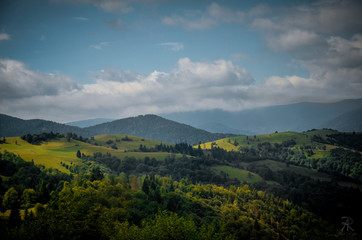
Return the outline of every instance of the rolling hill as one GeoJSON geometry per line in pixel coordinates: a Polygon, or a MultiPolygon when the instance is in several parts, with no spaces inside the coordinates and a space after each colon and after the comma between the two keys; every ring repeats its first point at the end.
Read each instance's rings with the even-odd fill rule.
{"type": "Polygon", "coordinates": [[[178,123],[155,115],[144,115],[142,116],[132,117],[101,124],[83,129],[84,130],[92,135],[109,134],[117,134],[119,133],[132,135],[146,138],[169,143],[185,142],[191,144],[199,143],[199,141],[204,142],[210,141],[222,138],[231,135],[223,134],[218,134],[212,133],[183,124],[178,123]]]}
{"type": "MultiPolygon", "coordinates": [[[[57,169],[66,173],[71,173],[70,169],[74,169],[76,166],[80,167],[84,167],[85,162],[76,156],[77,150],[86,155],[92,155],[95,153],[109,154],[123,160],[126,157],[134,157],[138,159],[142,159],[146,156],[160,160],[162,160],[171,154],[164,152],[148,152],[146,153],[138,151],[141,144],[149,148],[155,147],[158,144],[162,144],[160,142],[139,137],[122,135],[107,135],[102,135],[96,136],[87,142],[80,141],[73,139],[67,141],[65,137],[60,138],[44,142],[38,145],[31,144],[19,137],[8,137],[5,144],[0,144],[0,153],[6,151],[11,152],[22,157],[26,161],[32,161],[37,165],[41,165],[49,169],[50,168],[57,169]],[[126,138],[128,140],[121,140],[126,138]]],[[[181,154],[176,154],[175,157],[181,157],[181,154]]]]}
{"type": "Polygon", "coordinates": [[[127,134],[160,141],[168,143],[173,143],[186,142],[190,144],[195,144],[199,142],[206,142],[230,136],[230,134],[220,134],[212,133],[183,124],[178,123],[155,115],[147,115],[127,118],[100,124],[85,128],[81,128],[43,120],[24,120],[1,114],[0,117],[0,136],[9,137],[19,136],[30,133],[31,134],[38,134],[44,132],[56,132],[64,134],[71,132],[84,137],[89,137],[104,134],[127,134]]]}

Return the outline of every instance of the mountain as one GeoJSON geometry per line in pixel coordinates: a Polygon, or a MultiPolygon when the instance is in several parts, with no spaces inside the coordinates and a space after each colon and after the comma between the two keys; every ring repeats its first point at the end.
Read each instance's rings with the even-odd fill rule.
{"type": "Polygon", "coordinates": [[[33,134],[38,134],[44,132],[56,132],[65,134],[71,132],[84,137],[89,137],[104,134],[127,134],[164,142],[171,143],[186,142],[190,144],[196,144],[200,141],[205,142],[211,141],[230,136],[232,134],[222,134],[212,133],[183,124],[178,123],[155,115],[147,115],[122,119],[100,124],[94,126],[83,128],[76,127],[44,120],[24,120],[2,114],[0,114],[0,136],[10,137],[15,136],[20,136],[28,133],[33,134]]]}
{"type": "Polygon", "coordinates": [[[104,123],[113,121],[116,119],[99,118],[94,118],[96,119],[91,119],[78,121],[70,122],[66,123],[66,125],[79,127],[82,128],[88,127],[104,123]]]}
{"type": "Polygon", "coordinates": [[[336,129],[337,130],[347,132],[354,132],[352,131],[358,132],[362,132],[362,108],[356,110],[350,111],[339,116],[322,124],[321,127],[326,128],[336,129]]]}
{"type": "Polygon", "coordinates": [[[215,123],[226,126],[230,129],[235,129],[234,134],[238,134],[239,131],[248,132],[255,134],[271,133],[277,131],[304,131],[319,127],[337,117],[348,112],[361,108],[362,104],[362,99],[354,99],[331,103],[319,103],[305,102],[285,105],[257,108],[235,112],[231,112],[220,110],[197,111],[187,112],[179,112],[160,115],[171,120],[194,126],[200,126],[206,129],[211,120],[215,125],[215,123]]]}
{"type": "Polygon", "coordinates": [[[80,135],[84,133],[82,129],[78,127],[75,127],[50,121],[42,120],[38,119],[30,120],[25,120],[17,118],[2,114],[0,114],[0,136],[11,137],[16,136],[20,136],[28,133],[33,134],[39,134],[43,132],[56,132],[64,134],[70,132],[80,135]]]}
{"type": "Polygon", "coordinates": [[[231,134],[222,134],[212,133],[170,120],[154,115],[140,115],[142,116],[133,117],[117,120],[107,123],[105,123],[83,129],[92,135],[109,134],[127,134],[146,138],[169,143],[186,142],[190,144],[196,144],[200,141],[202,142],[211,141],[229,136],[231,134]]]}

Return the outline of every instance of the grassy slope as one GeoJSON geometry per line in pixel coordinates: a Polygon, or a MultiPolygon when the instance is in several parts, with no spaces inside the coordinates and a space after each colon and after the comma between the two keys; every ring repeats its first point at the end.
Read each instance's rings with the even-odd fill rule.
{"type": "Polygon", "coordinates": [[[221,171],[228,174],[229,178],[233,179],[234,178],[238,179],[241,182],[254,183],[258,182],[263,181],[263,178],[257,174],[249,171],[232,167],[228,166],[217,166],[213,168],[216,169],[216,170],[219,175],[221,171]]]}
{"type": "MultiPolygon", "coordinates": [[[[296,146],[290,148],[296,152],[300,151],[300,148],[306,146],[312,146],[316,147],[313,155],[309,157],[306,154],[307,159],[314,159],[325,158],[330,155],[330,150],[337,147],[332,145],[315,142],[310,139],[315,135],[319,135],[323,138],[330,134],[335,133],[335,131],[323,129],[325,130],[317,130],[300,133],[294,132],[285,132],[261,135],[253,136],[239,136],[222,139],[212,142],[199,145],[203,149],[211,149],[211,144],[216,142],[216,147],[222,148],[228,151],[238,151],[240,147],[252,147],[257,148],[258,143],[269,142],[272,144],[276,143],[280,144],[284,141],[292,139],[296,142],[296,146]],[[235,141],[237,142],[237,146],[234,145],[235,141]],[[326,149],[321,149],[324,145],[326,149]]],[[[322,181],[329,181],[333,178],[328,174],[319,172],[315,170],[304,167],[291,165],[288,166],[284,163],[272,160],[264,160],[250,163],[239,163],[246,169],[249,164],[264,165],[268,166],[273,171],[285,170],[294,172],[298,174],[322,181]]],[[[248,181],[244,178],[245,174],[241,171],[248,171],[239,169],[235,169],[228,171],[228,169],[222,170],[227,173],[228,173],[230,177],[234,177],[237,170],[240,170],[239,175],[241,181],[248,181]]],[[[340,181],[339,184],[350,187],[361,187],[358,185],[353,183],[340,181]]],[[[216,169],[224,168],[224,166],[217,166],[216,169]]]]}
{"type": "Polygon", "coordinates": [[[276,143],[280,144],[285,141],[293,139],[297,144],[292,149],[297,150],[305,146],[313,146],[318,149],[313,150],[315,154],[307,158],[319,158],[328,157],[331,149],[336,148],[336,146],[315,142],[311,140],[313,135],[318,135],[324,138],[326,135],[334,133],[334,131],[328,130],[317,130],[315,131],[306,132],[302,133],[292,132],[287,132],[268,134],[253,136],[239,136],[222,139],[212,142],[205,143],[199,146],[203,149],[211,149],[211,144],[213,143],[217,144],[214,146],[222,148],[228,151],[238,151],[240,147],[258,148],[257,147],[258,144],[264,142],[268,142],[272,144],[276,143]],[[326,150],[321,149],[325,145],[326,150]],[[235,142],[237,143],[235,147],[235,142]]]}
{"type": "Polygon", "coordinates": [[[7,144],[0,144],[0,153],[6,150],[8,151],[21,156],[24,160],[29,161],[33,160],[36,165],[42,165],[48,168],[54,168],[66,173],[70,173],[69,170],[62,166],[61,162],[65,163],[68,165],[74,165],[81,164],[81,160],[76,157],[76,152],[79,150],[86,155],[92,155],[97,152],[107,153],[107,152],[122,159],[127,156],[129,157],[142,158],[146,157],[155,158],[161,160],[170,155],[170,153],[162,152],[134,152],[134,150],[138,149],[140,144],[146,145],[148,147],[152,147],[161,142],[131,136],[127,136],[133,141],[124,141],[116,142],[118,149],[112,149],[106,143],[109,139],[113,140],[124,138],[126,135],[103,135],[95,137],[93,143],[96,142],[103,146],[98,146],[78,141],[72,139],[68,142],[63,138],[49,142],[45,142],[40,145],[32,145],[18,137],[12,137],[6,138],[7,144]]]}

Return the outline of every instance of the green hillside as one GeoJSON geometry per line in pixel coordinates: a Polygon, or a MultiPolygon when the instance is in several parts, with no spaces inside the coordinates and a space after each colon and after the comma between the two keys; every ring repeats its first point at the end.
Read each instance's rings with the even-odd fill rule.
{"type": "MultiPolygon", "coordinates": [[[[250,136],[239,136],[222,139],[215,141],[202,144],[199,147],[205,150],[222,149],[228,152],[240,155],[241,161],[237,163],[237,167],[256,173],[269,170],[273,172],[284,171],[292,172],[296,174],[322,181],[330,181],[337,177],[339,184],[344,186],[361,187],[361,183],[356,183],[350,180],[353,179],[362,182],[362,159],[361,155],[362,133],[342,133],[334,130],[326,129],[322,130],[313,130],[301,133],[293,132],[287,132],[250,136]]],[[[229,175],[235,177],[235,173],[229,175]]]]}
{"type": "Polygon", "coordinates": [[[257,174],[253,173],[249,171],[232,167],[228,166],[216,166],[215,168],[217,171],[217,173],[222,175],[223,173],[227,174],[229,178],[235,178],[239,180],[241,182],[245,182],[251,184],[265,180],[257,174]]]}
{"type": "MultiPolygon", "coordinates": [[[[8,151],[20,156],[27,161],[32,161],[37,165],[42,165],[47,168],[57,169],[66,173],[70,173],[69,166],[81,166],[84,162],[76,156],[78,150],[85,155],[92,155],[98,152],[105,154],[109,153],[113,156],[123,159],[126,157],[133,157],[142,159],[147,156],[158,160],[162,160],[171,154],[166,152],[139,152],[138,150],[141,144],[150,148],[162,143],[160,142],[133,136],[119,135],[100,135],[93,138],[88,143],[72,139],[67,140],[65,137],[54,140],[43,142],[39,145],[31,144],[19,137],[12,137],[6,138],[6,143],[0,145],[0,152],[8,151]]],[[[176,154],[177,158],[181,156],[180,154],[176,154]]]]}
{"type": "Polygon", "coordinates": [[[328,149],[336,147],[328,144],[327,145],[319,142],[313,141],[313,136],[319,136],[323,138],[330,134],[337,133],[333,130],[315,130],[301,133],[295,132],[285,132],[269,134],[249,136],[238,136],[226,138],[211,142],[199,145],[204,149],[211,149],[211,144],[214,143],[214,147],[219,147],[224,149],[228,151],[238,150],[242,147],[257,147],[260,143],[264,142],[268,142],[272,144],[281,144],[286,141],[290,140],[294,140],[296,143],[296,147],[301,147],[310,145],[316,147],[322,147],[326,145],[328,149]]]}

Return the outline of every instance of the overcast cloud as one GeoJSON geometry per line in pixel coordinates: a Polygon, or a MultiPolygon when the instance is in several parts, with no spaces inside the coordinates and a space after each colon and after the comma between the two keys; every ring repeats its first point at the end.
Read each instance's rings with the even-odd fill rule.
{"type": "MultiPolygon", "coordinates": [[[[260,84],[256,84],[253,78],[246,70],[235,65],[231,61],[219,60],[211,62],[194,62],[187,58],[183,58],[178,60],[177,67],[169,73],[155,71],[147,75],[115,68],[109,68],[91,74],[94,80],[91,84],[76,85],[69,77],[62,75],[29,71],[23,63],[12,60],[1,60],[0,65],[1,103],[0,112],[6,112],[10,109],[19,115],[30,116],[63,121],[86,118],[95,114],[99,116],[122,117],[147,113],[159,113],[219,108],[231,111],[260,106],[264,106],[267,101],[270,105],[301,100],[306,98],[318,101],[346,96],[346,92],[351,97],[359,97],[362,90],[359,77],[362,73],[353,68],[346,70],[337,70],[327,75],[314,70],[315,74],[309,78],[303,78],[296,76],[287,76],[283,77],[275,76],[269,78],[260,84]],[[346,75],[353,76],[341,82],[339,78],[346,75]]],[[[332,45],[334,49],[338,46],[332,45]]]]}

